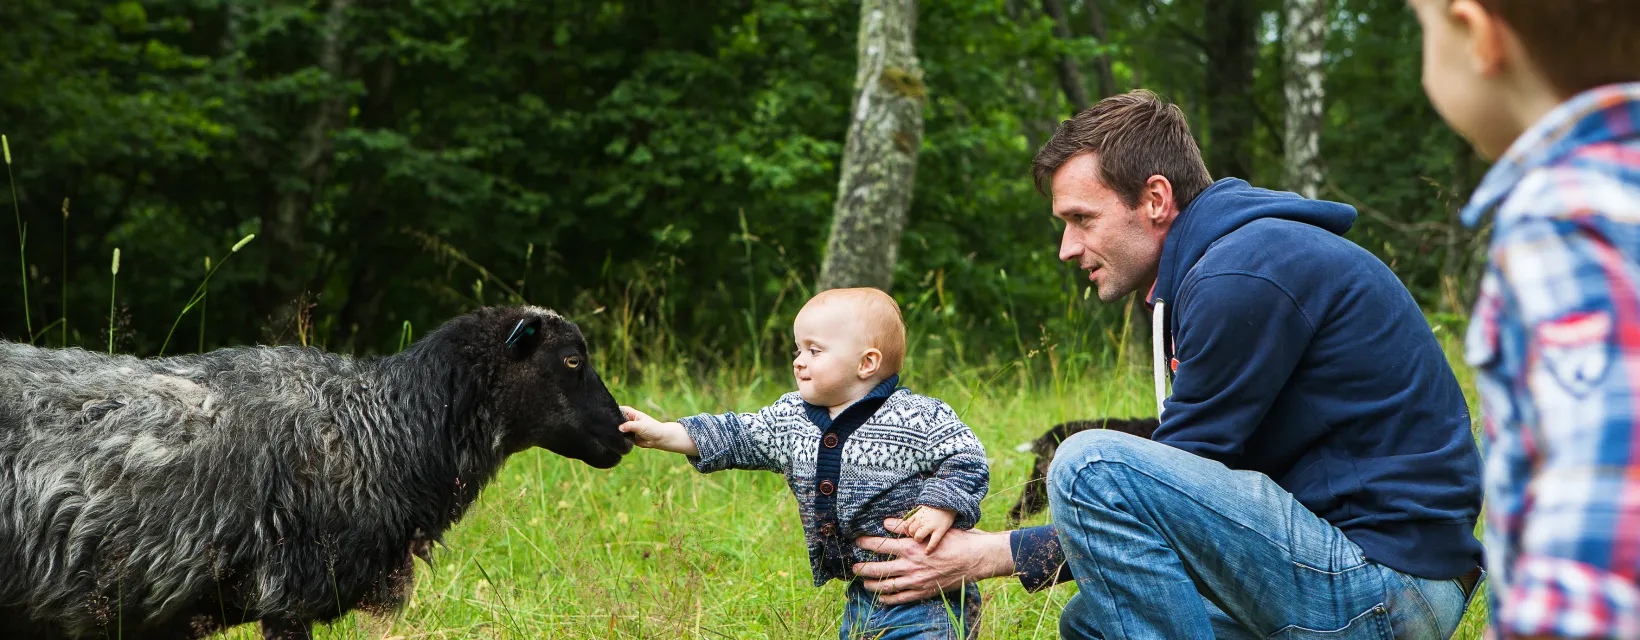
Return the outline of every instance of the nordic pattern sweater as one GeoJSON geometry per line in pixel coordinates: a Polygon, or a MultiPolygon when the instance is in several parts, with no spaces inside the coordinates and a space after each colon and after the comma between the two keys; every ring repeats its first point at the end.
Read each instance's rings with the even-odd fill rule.
{"type": "Polygon", "coordinates": [[[805,403],[797,392],[786,393],[776,403],[752,413],[703,414],[680,419],[699,452],[688,459],[703,474],[729,469],[774,471],[784,476],[797,501],[816,587],[832,579],[851,580],[850,564],[885,559],[852,544],[858,536],[900,537],[884,529],[884,518],[902,517],[919,504],[957,512],[954,528],[971,529],[980,518],[980,502],[988,491],[989,473],[982,444],[948,404],[898,387],[895,375],[832,419],[824,408],[805,403]]]}

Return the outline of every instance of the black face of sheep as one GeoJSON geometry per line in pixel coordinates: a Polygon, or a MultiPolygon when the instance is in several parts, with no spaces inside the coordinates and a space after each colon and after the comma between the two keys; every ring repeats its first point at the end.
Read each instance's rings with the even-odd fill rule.
{"type": "MultiPolygon", "coordinates": [[[[617,428],[625,420],[617,404],[594,369],[578,327],[559,316],[529,313],[514,323],[504,339],[495,342],[504,346],[508,363],[498,376],[500,413],[517,421],[509,426],[506,451],[509,455],[535,445],[602,469],[615,466],[633,447],[632,437],[617,428]]],[[[500,319],[511,320],[510,314],[500,319]]]]}
{"type": "Polygon", "coordinates": [[[1109,429],[1148,439],[1152,437],[1159,424],[1156,418],[1126,419],[1106,419],[1071,421],[1055,425],[1033,441],[1020,445],[1016,451],[1034,453],[1036,456],[1030,478],[1025,484],[1021,497],[1009,512],[1007,520],[1010,527],[1040,512],[1048,506],[1048,489],[1046,485],[1046,478],[1059,444],[1075,433],[1092,429],[1109,429]]]}
{"type": "Polygon", "coordinates": [[[230,348],[197,355],[146,359],[0,342],[0,638],[196,638],[241,624],[259,621],[269,638],[309,638],[312,624],[334,620],[356,609],[387,613],[403,603],[413,579],[412,555],[424,555],[462,515],[511,454],[538,446],[602,469],[617,465],[633,442],[618,431],[619,408],[587,359],[587,345],[575,325],[544,308],[488,308],[458,317],[398,354],[383,358],[355,359],[299,347],[230,348]]]}

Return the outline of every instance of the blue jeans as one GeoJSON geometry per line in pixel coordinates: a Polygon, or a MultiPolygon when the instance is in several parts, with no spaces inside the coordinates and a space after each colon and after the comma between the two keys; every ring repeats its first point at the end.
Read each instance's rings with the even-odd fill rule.
{"type": "Polygon", "coordinates": [[[971,584],[960,590],[955,590],[921,602],[888,606],[877,603],[877,594],[865,589],[857,578],[848,588],[843,623],[840,630],[840,640],[960,640],[974,637],[978,627],[981,596],[977,586],[971,584]]]}
{"type": "Polygon", "coordinates": [[[1060,541],[1080,588],[1060,617],[1063,638],[1156,639],[1214,638],[1445,639],[1454,633],[1476,588],[1466,595],[1458,580],[1433,580],[1407,575],[1365,559],[1361,549],[1262,473],[1237,470],[1169,446],[1113,431],[1092,430],[1070,437],[1058,448],[1049,473],[1050,504],[1060,541]]]}

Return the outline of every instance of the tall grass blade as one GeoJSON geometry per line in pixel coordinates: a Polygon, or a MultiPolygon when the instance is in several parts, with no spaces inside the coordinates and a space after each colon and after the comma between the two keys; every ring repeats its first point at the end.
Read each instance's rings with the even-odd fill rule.
{"type": "Polygon", "coordinates": [[[11,169],[12,162],[9,147],[9,141],[4,135],[0,135],[0,149],[3,149],[8,178],[8,182],[18,231],[19,243],[19,264],[22,277],[23,307],[25,318],[25,325],[32,345],[34,332],[32,328],[32,319],[29,304],[28,279],[26,261],[26,235],[20,213],[14,178],[11,169]]]}
{"type": "MultiPolygon", "coordinates": [[[[205,277],[198,286],[174,321],[158,354],[162,357],[176,328],[184,316],[197,305],[204,302],[208,288],[209,281],[214,274],[230,256],[236,253],[254,238],[256,234],[249,234],[235,244],[230,250],[229,254],[212,266],[207,256],[206,262],[208,269],[205,277]]],[[[203,345],[203,316],[201,322],[201,345],[203,345]]]]}
{"type": "Polygon", "coordinates": [[[66,317],[66,312],[68,307],[67,286],[69,277],[68,268],[68,237],[69,199],[65,197],[62,206],[63,226],[62,241],[63,245],[62,256],[62,262],[63,266],[61,288],[62,302],[60,319],[62,334],[62,341],[60,346],[64,347],[68,346],[68,325],[66,317]]]}
{"type": "Polygon", "coordinates": [[[108,351],[109,355],[113,355],[115,336],[115,327],[114,323],[115,311],[115,299],[117,287],[117,275],[119,271],[120,249],[116,247],[113,251],[111,270],[110,306],[109,317],[108,344],[108,351]]]}

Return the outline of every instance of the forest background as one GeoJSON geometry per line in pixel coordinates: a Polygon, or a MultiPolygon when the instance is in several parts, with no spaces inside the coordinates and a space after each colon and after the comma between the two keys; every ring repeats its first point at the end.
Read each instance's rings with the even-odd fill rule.
{"type": "MultiPolygon", "coordinates": [[[[390,354],[454,315],[484,304],[531,303],[560,310],[581,326],[616,397],[668,416],[762,406],[790,387],[790,319],[816,289],[862,283],[889,288],[904,308],[912,341],[905,382],[953,403],[993,454],[993,485],[982,526],[999,528],[1031,465],[1014,447],[1062,419],[1152,414],[1142,304],[1099,305],[1081,273],[1056,259],[1060,228],[1029,178],[1030,158],[1060,121],[1104,96],[1144,87],[1183,107],[1213,174],[1355,205],[1361,217],[1346,236],[1388,263],[1426,310],[1475,406],[1456,344],[1483,263],[1487,229],[1465,230],[1455,215],[1487,167],[1435,114],[1421,88],[1419,27],[1403,0],[410,0],[9,0],[0,3],[0,117],[9,175],[0,202],[14,205],[16,233],[0,233],[0,337],[148,356],[247,344],[304,344],[357,355],[390,354]]],[[[332,635],[537,636],[802,637],[835,632],[840,588],[810,589],[791,502],[778,478],[729,473],[691,480],[680,461],[641,451],[609,477],[539,452],[513,464],[450,540],[452,550],[401,617],[382,623],[351,619],[332,635]]],[[[989,588],[984,637],[1049,637],[1072,584],[1035,596],[1000,584],[989,588]]]]}
{"type": "MultiPolygon", "coordinates": [[[[406,326],[422,331],[476,305],[522,300],[559,309],[584,325],[594,342],[635,360],[657,345],[704,368],[744,360],[784,362],[791,315],[817,284],[833,220],[857,70],[860,5],[839,0],[664,2],[468,0],[143,0],[17,0],[0,5],[0,127],[8,138],[27,263],[17,260],[19,233],[0,234],[0,299],[19,304],[27,277],[29,313],[0,313],[0,335],[107,349],[112,250],[123,251],[113,312],[115,350],[153,356],[174,330],[168,352],[249,343],[308,343],[360,354],[396,350],[406,326]],[[203,311],[177,316],[206,273],[206,257],[218,261],[203,311]],[[224,264],[229,247],[252,232],[258,236],[224,264]]],[[[1143,86],[1184,107],[1214,175],[1285,189],[1288,75],[1283,64],[1286,6],[1273,0],[923,0],[914,13],[922,130],[891,286],[921,335],[943,335],[973,352],[1121,328],[1122,309],[1085,299],[1082,274],[1055,259],[1059,228],[1029,180],[1029,159],[1058,122],[1100,96],[1143,86]]],[[[1462,316],[1481,265],[1484,234],[1463,229],[1454,215],[1487,166],[1439,120],[1421,91],[1418,26],[1401,0],[1303,1],[1325,9],[1323,110],[1314,127],[1317,196],[1354,204],[1362,215],[1349,237],[1387,262],[1431,314],[1462,316]]]]}

